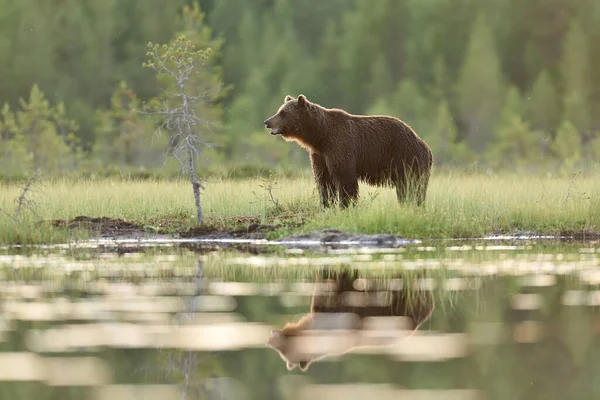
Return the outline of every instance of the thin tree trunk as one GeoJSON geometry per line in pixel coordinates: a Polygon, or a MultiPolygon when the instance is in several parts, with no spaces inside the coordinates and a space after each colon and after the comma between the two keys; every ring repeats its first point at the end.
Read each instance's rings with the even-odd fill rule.
{"type": "MultiPolygon", "coordinates": [[[[190,309],[190,314],[191,322],[194,323],[194,315],[195,315],[198,298],[202,293],[203,264],[202,258],[199,258],[197,263],[196,286],[195,292],[193,297],[190,309]]],[[[184,385],[182,393],[182,400],[186,400],[187,396],[192,369],[195,365],[196,357],[195,353],[191,350],[188,350],[185,360],[184,369],[184,385]]]]}
{"type": "Polygon", "coordinates": [[[203,225],[203,215],[202,208],[200,200],[200,192],[201,186],[196,175],[195,169],[194,154],[192,149],[188,149],[189,161],[189,176],[193,187],[194,197],[197,214],[197,225],[203,225]]]}

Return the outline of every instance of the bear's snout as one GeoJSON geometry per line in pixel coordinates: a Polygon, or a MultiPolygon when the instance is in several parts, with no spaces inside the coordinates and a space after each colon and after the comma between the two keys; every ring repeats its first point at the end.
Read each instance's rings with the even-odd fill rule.
{"type": "Polygon", "coordinates": [[[269,119],[266,119],[264,122],[265,125],[268,129],[269,127],[269,121],[270,123],[269,119]]]}

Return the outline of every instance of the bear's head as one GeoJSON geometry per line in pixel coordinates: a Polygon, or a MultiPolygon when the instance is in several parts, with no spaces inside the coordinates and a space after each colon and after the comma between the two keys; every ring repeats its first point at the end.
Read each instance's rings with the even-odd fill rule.
{"type": "Polygon", "coordinates": [[[285,97],[284,104],[278,109],[277,113],[264,121],[266,128],[270,129],[270,135],[280,135],[287,141],[293,140],[297,141],[302,145],[309,145],[310,139],[306,138],[304,132],[309,126],[313,117],[311,113],[312,105],[302,93],[296,100],[289,95],[285,97]]]}
{"type": "Polygon", "coordinates": [[[280,356],[285,362],[288,370],[292,370],[299,366],[301,371],[306,371],[313,360],[312,358],[298,354],[294,350],[294,340],[297,336],[283,329],[283,330],[273,330],[267,341],[266,345],[277,351],[280,356]]]}

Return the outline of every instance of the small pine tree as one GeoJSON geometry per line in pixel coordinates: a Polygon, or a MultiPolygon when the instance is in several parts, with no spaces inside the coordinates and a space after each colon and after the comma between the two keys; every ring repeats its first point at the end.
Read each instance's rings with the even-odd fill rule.
{"type": "Polygon", "coordinates": [[[558,95],[554,84],[550,76],[547,71],[543,70],[536,78],[526,98],[525,107],[527,119],[531,122],[534,129],[539,129],[543,131],[548,135],[556,129],[560,118],[560,106],[558,100],[558,95]]]}
{"type": "Polygon", "coordinates": [[[564,120],[557,131],[556,136],[552,144],[552,149],[564,167],[569,168],[574,166],[581,158],[582,142],[581,135],[575,125],[568,120],[564,120]]]}
{"type": "Polygon", "coordinates": [[[476,150],[482,150],[491,138],[501,107],[501,100],[504,96],[504,87],[499,58],[496,53],[492,31],[481,13],[474,23],[463,66],[460,72],[456,88],[457,104],[461,119],[466,128],[466,137],[471,147],[476,150]]]}
{"type": "Polygon", "coordinates": [[[371,69],[370,90],[371,98],[375,99],[389,96],[393,90],[393,79],[390,70],[388,66],[386,57],[380,54],[373,64],[371,69]]]}
{"type": "Polygon", "coordinates": [[[563,46],[563,52],[561,64],[561,69],[564,86],[563,105],[564,110],[563,119],[572,123],[579,133],[585,135],[589,134],[591,128],[590,91],[593,86],[590,77],[590,68],[588,42],[586,36],[578,22],[572,22],[563,46]]]}
{"type": "Polygon", "coordinates": [[[428,97],[424,94],[413,80],[405,79],[399,83],[396,93],[392,97],[390,103],[390,107],[393,111],[392,115],[401,119],[413,127],[418,133],[428,132],[431,128],[431,112],[432,108],[428,97]]]}
{"type": "Polygon", "coordinates": [[[529,166],[539,164],[544,158],[544,137],[541,131],[532,130],[528,123],[523,118],[517,114],[513,114],[512,116],[506,115],[503,121],[495,130],[493,139],[486,153],[486,158],[493,166],[501,168],[506,167],[512,168],[515,166],[529,166]]]}
{"type": "Polygon", "coordinates": [[[111,97],[111,105],[109,109],[96,111],[96,141],[93,152],[104,165],[115,165],[121,167],[138,167],[142,168],[157,166],[157,162],[160,158],[160,153],[167,151],[168,143],[165,137],[159,137],[149,146],[146,139],[147,132],[152,130],[147,121],[141,118],[140,112],[140,100],[126,82],[121,81],[111,97]]]}
{"type": "Polygon", "coordinates": [[[204,218],[200,197],[200,192],[203,186],[197,174],[197,163],[203,147],[211,145],[201,137],[203,132],[215,123],[202,114],[212,93],[205,92],[206,82],[201,81],[207,76],[207,72],[200,73],[211,53],[211,49],[197,49],[195,45],[183,35],[170,43],[163,45],[148,43],[148,60],[143,66],[153,69],[164,85],[163,95],[155,100],[149,107],[151,113],[160,118],[160,129],[165,129],[171,132],[171,151],[175,158],[180,162],[182,169],[186,171],[192,185],[197,215],[196,221],[198,225],[202,225],[204,218]]]}
{"type": "Polygon", "coordinates": [[[31,175],[34,170],[41,169],[49,174],[62,175],[75,170],[78,162],[81,158],[81,151],[78,145],[75,133],[78,128],[77,124],[66,117],[66,113],[63,103],[53,108],[37,85],[33,85],[28,100],[19,99],[20,109],[14,114],[6,104],[3,109],[1,126],[3,146],[3,152],[10,167],[18,175],[31,175]]]}
{"type": "Polygon", "coordinates": [[[432,150],[437,164],[460,164],[468,162],[470,158],[469,150],[464,142],[459,142],[457,134],[458,130],[447,102],[441,101],[437,108],[432,130],[423,134],[423,139],[428,143],[432,150]]]}

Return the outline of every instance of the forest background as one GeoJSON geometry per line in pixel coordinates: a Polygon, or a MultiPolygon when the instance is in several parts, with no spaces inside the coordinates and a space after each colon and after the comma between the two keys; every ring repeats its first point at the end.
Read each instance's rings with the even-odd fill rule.
{"type": "Polygon", "coordinates": [[[215,146],[203,151],[199,174],[254,176],[267,170],[291,174],[309,169],[308,157],[300,147],[269,135],[262,121],[276,111],[286,95],[302,94],[323,106],[342,108],[353,113],[395,115],[410,124],[433,148],[437,168],[505,170],[562,174],[592,170],[600,159],[600,45],[600,5],[597,0],[300,0],[203,0],[198,2],[146,0],[0,0],[0,180],[23,179],[38,169],[51,176],[178,176],[178,166],[164,157],[169,144],[168,132],[155,136],[156,121],[140,112],[143,104],[160,93],[153,71],[143,67],[148,42],[167,43],[183,32],[199,48],[210,47],[213,51],[203,70],[203,83],[208,92],[224,85],[199,111],[203,117],[216,123],[216,127],[207,127],[202,136],[215,146]]]}

